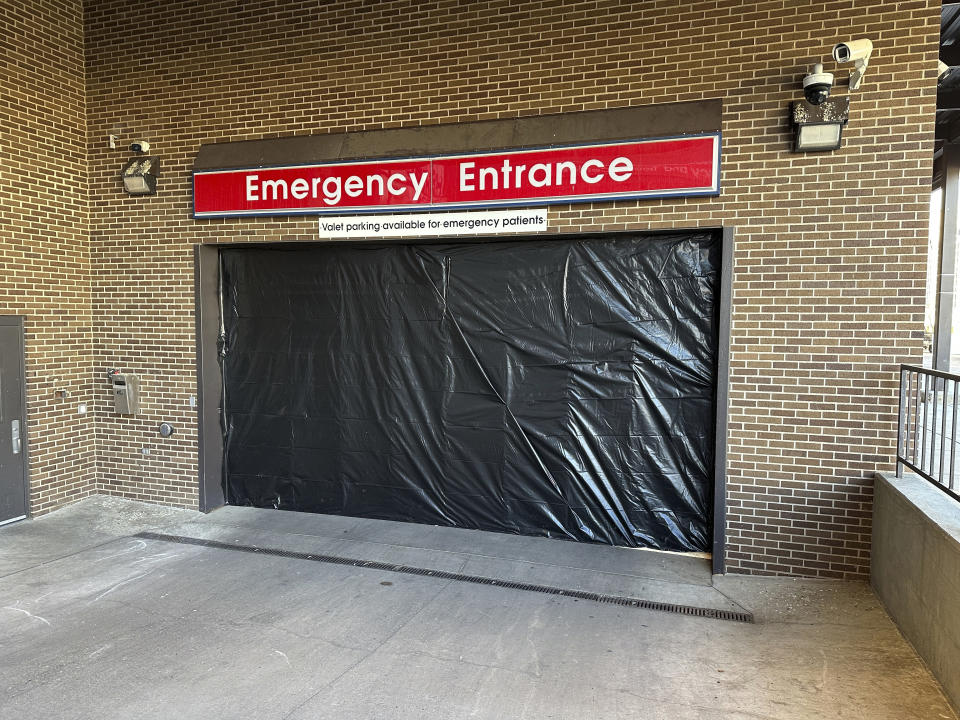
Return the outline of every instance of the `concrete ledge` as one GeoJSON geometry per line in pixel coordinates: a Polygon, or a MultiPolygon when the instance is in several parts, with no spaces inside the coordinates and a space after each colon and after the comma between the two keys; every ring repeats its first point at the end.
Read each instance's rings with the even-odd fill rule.
{"type": "Polygon", "coordinates": [[[876,477],[871,568],[871,583],[894,620],[940,682],[954,706],[960,708],[960,567],[960,504],[922,478],[911,474],[899,479],[892,474],[878,473],[876,477]]]}

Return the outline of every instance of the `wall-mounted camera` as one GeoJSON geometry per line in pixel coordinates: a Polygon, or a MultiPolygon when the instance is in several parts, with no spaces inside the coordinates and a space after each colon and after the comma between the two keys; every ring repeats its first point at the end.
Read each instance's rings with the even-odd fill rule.
{"type": "Polygon", "coordinates": [[[858,90],[873,50],[873,43],[868,39],[859,39],[836,44],[833,50],[833,56],[836,62],[841,63],[855,62],[855,70],[850,74],[849,89],[858,90]]]}
{"type": "Polygon", "coordinates": [[[150,148],[150,143],[146,141],[138,141],[130,144],[130,151],[137,153],[145,153],[149,152],[150,148]]]}
{"type": "Polygon", "coordinates": [[[811,73],[803,78],[803,83],[804,95],[807,101],[812,105],[817,106],[823,104],[829,97],[830,91],[834,82],[834,78],[833,74],[824,72],[822,64],[818,63],[813,66],[811,73]]]}

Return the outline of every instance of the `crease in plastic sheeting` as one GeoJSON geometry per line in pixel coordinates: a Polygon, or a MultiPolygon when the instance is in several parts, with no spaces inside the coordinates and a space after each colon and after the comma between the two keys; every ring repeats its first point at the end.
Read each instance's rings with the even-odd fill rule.
{"type": "MultiPolygon", "coordinates": [[[[591,464],[595,476],[600,480],[600,485],[590,480],[586,481],[589,490],[599,503],[601,508],[606,511],[609,519],[614,522],[618,530],[625,536],[635,536],[636,530],[629,520],[625,508],[616,496],[616,492],[603,471],[602,463],[598,462],[596,453],[591,451],[589,445],[585,443],[583,448],[586,452],[586,458],[588,469],[591,464]]],[[[577,420],[577,413],[571,413],[572,419],[577,420]]]]}
{"type": "MultiPolygon", "coordinates": [[[[467,338],[457,318],[450,310],[445,293],[449,283],[445,283],[443,294],[436,286],[423,265],[422,258],[418,255],[421,261],[420,265],[426,279],[443,302],[444,312],[450,319],[464,345],[469,352],[474,363],[490,389],[514,423],[525,442],[528,450],[535,459],[544,476],[558,492],[562,492],[559,485],[537,452],[526,433],[504,398],[502,393],[494,384],[487,370],[477,355],[475,350],[467,338]]],[[[452,263],[449,257],[444,262],[445,272],[443,277],[448,280],[452,263]]]]}
{"type": "Polygon", "coordinates": [[[639,234],[607,239],[564,238],[450,245],[328,245],[305,248],[240,248],[221,251],[222,276],[225,488],[230,503],[422,522],[672,550],[710,549],[716,357],[716,292],[720,238],[714,233],[639,234]]]}
{"type": "MultiPolygon", "coordinates": [[[[217,279],[218,309],[218,323],[217,352],[218,362],[221,368],[220,386],[219,391],[221,408],[227,408],[227,390],[226,375],[222,372],[227,352],[226,339],[225,309],[224,294],[224,260],[222,254],[218,254],[217,261],[218,274],[217,279]]],[[[221,469],[221,484],[224,494],[224,502],[230,503],[231,499],[228,494],[230,485],[228,481],[229,473],[228,469],[229,457],[228,449],[231,435],[227,412],[219,412],[219,424],[223,440],[222,444],[221,469]]]]}
{"type": "MultiPolygon", "coordinates": [[[[637,376],[637,386],[643,397],[657,412],[652,417],[660,429],[659,435],[667,441],[659,445],[661,452],[669,452],[671,455],[669,464],[673,467],[682,468],[688,464],[681,461],[680,455],[674,445],[676,434],[674,424],[671,419],[672,415],[667,409],[662,400],[652,390],[643,374],[637,376]]],[[[671,488],[679,493],[692,498],[688,488],[685,486],[678,488],[675,483],[671,488]]],[[[708,510],[712,495],[708,494],[702,499],[708,510]]]]}

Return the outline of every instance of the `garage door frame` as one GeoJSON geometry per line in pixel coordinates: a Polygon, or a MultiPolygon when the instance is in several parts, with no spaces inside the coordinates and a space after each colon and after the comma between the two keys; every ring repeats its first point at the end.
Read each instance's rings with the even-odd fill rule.
{"type": "MultiPolygon", "coordinates": [[[[294,243],[215,243],[196,245],[195,253],[196,372],[197,382],[199,506],[201,511],[209,512],[225,504],[222,485],[223,437],[221,401],[223,384],[218,359],[218,342],[221,324],[219,296],[219,252],[221,248],[289,247],[294,243]]],[[[734,240],[732,227],[675,229],[668,232],[714,231],[721,234],[721,274],[719,286],[719,338],[717,358],[716,418],[712,563],[714,573],[724,573],[725,567],[726,482],[730,329],[734,240]]],[[[601,233],[586,233],[577,235],[586,239],[615,237],[619,235],[637,236],[636,230],[601,233]]],[[[541,240],[553,237],[571,237],[568,233],[545,233],[531,236],[509,236],[510,240],[541,240]]],[[[427,242],[484,242],[486,238],[432,238],[427,242]]],[[[392,242],[409,245],[411,238],[392,241],[377,239],[378,243],[392,242]]],[[[328,241],[318,240],[303,244],[314,245],[328,241]]],[[[498,236],[487,241],[503,240],[498,236]]]]}

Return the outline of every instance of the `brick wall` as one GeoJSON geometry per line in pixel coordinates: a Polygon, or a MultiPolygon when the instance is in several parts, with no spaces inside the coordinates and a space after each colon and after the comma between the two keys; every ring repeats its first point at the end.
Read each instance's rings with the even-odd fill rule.
{"type": "Polygon", "coordinates": [[[91,367],[92,363],[88,209],[87,196],[83,16],[80,0],[49,2],[6,0],[0,4],[0,226],[0,314],[24,315],[26,335],[27,429],[30,445],[31,511],[37,514],[92,492],[94,483],[93,415],[77,415],[78,404],[92,401],[91,367]]]}
{"type": "Polygon", "coordinates": [[[921,346],[927,206],[931,167],[940,4],[931,0],[891,3],[880,0],[808,1],[496,2],[201,2],[127,3],[123,0],[96,0],[86,12],[95,374],[113,365],[142,375],[143,414],[131,420],[111,414],[107,384],[96,384],[98,491],[193,507],[197,503],[194,347],[192,248],[197,242],[310,241],[317,233],[314,219],[191,220],[190,168],[200,143],[483,119],[720,97],[724,100],[722,196],[552,208],[551,225],[564,231],[728,225],[736,229],[729,441],[729,565],[731,570],[829,576],[868,573],[872,471],[892,467],[897,362],[918,359],[921,346]],[[788,104],[802,95],[798,83],[815,59],[828,58],[833,42],[863,36],[877,47],[838,153],[791,155],[788,104]],[[129,154],[106,147],[109,133],[151,141],[163,164],[159,195],[144,200],[125,196],[116,176],[129,154]],[[165,419],[179,427],[172,439],[162,441],[154,428],[165,419]]]}

